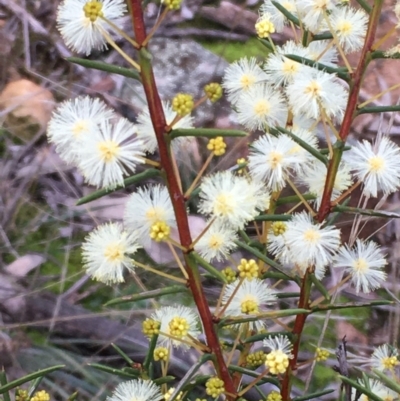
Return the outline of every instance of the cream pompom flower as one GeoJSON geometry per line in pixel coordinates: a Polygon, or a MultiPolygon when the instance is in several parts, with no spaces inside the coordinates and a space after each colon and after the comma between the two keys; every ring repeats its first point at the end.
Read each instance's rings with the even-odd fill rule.
{"type": "Polygon", "coordinates": [[[223,171],[204,178],[200,187],[200,195],[199,211],[203,214],[208,215],[224,224],[230,225],[233,229],[242,229],[246,223],[254,218],[259,212],[261,205],[266,205],[267,200],[265,194],[268,193],[262,183],[251,181],[244,177],[235,175],[229,171],[223,171]]]}
{"type": "MultiPolygon", "coordinates": [[[[300,145],[293,139],[292,142],[292,146],[288,153],[292,155],[297,157],[297,162],[293,164],[292,168],[295,170],[298,175],[303,174],[304,170],[313,164],[315,160],[315,158],[310,152],[300,145]]],[[[308,129],[303,129],[295,126],[295,123],[293,127],[290,132],[296,137],[301,140],[314,149],[318,151],[318,138],[316,134],[308,129]]]]}
{"type": "Polygon", "coordinates": [[[288,108],[285,100],[279,92],[271,86],[267,84],[258,84],[247,91],[240,96],[236,104],[238,115],[238,122],[250,130],[265,130],[270,126],[285,126],[286,124],[288,113],[288,108]]]}
{"type": "Polygon", "coordinates": [[[383,269],[387,262],[377,244],[372,241],[367,242],[357,239],[355,245],[352,249],[347,246],[349,245],[342,246],[334,259],[333,267],[344,267],[346,272],[350,274],[357,293],[361,291],[365,293],[368,293],[380,287],[382,283],[386,280],[386,274],[383,269]]]}
{"type": "Polygon", "coordinates": [[[163,307],[157,310],[151,315],[151,319],[157,322],[160,322],[158,341],[158,345],[169,348],[172,346],[187,349],[191,346],[179,340],[193,341],[190,338],[197,338],[201,333],[199,326],[199,318],[196,312],[188,307],[179,305],[177,306],[169,306],[163,307]]]}
{"type": "Polygon", "coordinates": [[[281,135],[277,137],[273,137],[267,134],[261,137],[251,145],[251,150],[248,159],[249,160],[248,167],[252,176],[257,180],[261,180],[266,182],[269,189],[273,191],[282,189],[286,184],[286,180],[290,173],[290,169],[294,168],[296,164],[301,163],[302,159],[296,154],[291,152],[295,144],[290,138],[285,135],[281,135]]]}
{"type": "Polygon", "coordinates": [[[258,65],[256,60],[253,56],[252,58],[242,58],[229,65],[225,71],[222,85],[228,95],[228,99],[231,103],[236,104],[241,94],[247,92],[256,85],[267,81],[267,75],[258,65]]]}
{"type": "Polygon", "coordinates": [[[273,22],[271,19],[271,15],[267,12],[261,12],[259,17],[255,25],[255,29],[257,34],[259,38],[269,38],[271,34],[275,32],[275,27],[273,22]]]}
{"type": "Polygon", "coordinates": [[[361,9],[355,9],[351,7],[337,7],[333,11],[329,16],[329,26],[326,22],[324,26],[327,30],[330,26],[334,30],[340,45],[346,53],[354,52],[362,48],[367,28],[368,20],[368,15],[361,9]]]}
{"type": "MultiPolygon", "coordinates": [[[[242,317],[255,317],[265,311],[265,306],[270,305],[275,303],[277,299],[275,293],[265,281],[255,278],[255,279],[243,281],[239,280],[227,285],[223,294],[222,301],[223,306],[229,302],[229,303],[225,310],[224,316],[233,318],[242,317]]],[[[258,319],[254,321],[248,322],[250,330],[261,331],[265,326],[265,322],[258,319]]],[[[241,324],[233,324],[238,330],[241,324]]]]}
{"type": "Polygon", "coordinates": [[[297,9],[300,18],[305,27],[313,33],[316,33],[320,31],[322,27],[322,23],[324,19],[324,13],[328,14],[333,11],[335,7],[339,0],[303,0],[299,1],[296,1],[297,9]]]}
{"type": "MultiPolygon", "coordinates": [[[[322,279],[325,273],[325,269],[328,264],[332,262],[333,257],[338,250],[340,245],[340,230],[332,227],[322,227],[322,223],[314,223],[312,218],[307,212],[302,212],[294,215],[291,221],[286,224],[286,230],[283,235],[282,247],[287,247],[288,256],[286,255],[290,262],[298,268],[304,273],[307,268],[314,268],[315,275],[318,279],[322,279]]],[[[276,248],[276,253],[282,253],[283,249],[276,248]]]]}
{"type": "MultiPolygon", "coordinates": [[[[143,141],[146,152],[153,153],[157,150],[158,146],[157,140],[152,121],[150,115],[149,108],[146,106],[138,116],[137,123],[138,137],[143,141]]],[[[189,113],[178,120],[173,126],[172,129],[188,129],[193,128],[193,118],[189,113]]],[[[167,124],[171,124],[174,120],[177,114],[173,109],[170,102],[163,101],[162,105],[166,121],[167,124]]],[[[178,137],[172,140],[172,148],[177,152],[181,150],[192,141],[192,137],[178,137]]]]}
{"type": "Polygon", "coordinates": [[[82,253],[84,268],[89,275],[94,279],[108,284],[124,282],[123,272],[124,268],[133,271],[134,267],[132,260],[129,255],[132,255],[141,247],[138,242],[138,237],[136,232],[127,232],[120,223],[108,223],[98,227],[87,236],[82,246],[82,253]]]}
{"type": "Polygon", "coordinates": [[[61,103],[54,112],[49,122],[47,132],[48,140],[55,145],[57,153],[66,163],[75,165],[80,158],[79,156],[82,149],[82,140],[86,137],[90,136],[98,130],[98,126],[102,123],[107,122],[114,117],[114,111],[110,108],[99,98],[92,98],[88,96],[81,96],[61,103]]]}
{"type": "Polygon", "coordinates": [[[57,26],[67,46],[80,53],[90,54],[92,50],[104,50],[107,46],[107,41],[103,33],[109,34],[110,26],[106,20],[110,21],[112,24],[119,25],[119,19],[126,13],[127,8],[124,0],[65,0],[58,6],[57,21],[57,26]]]}
{"type": "Polygon", "coordinates": [[[385,136],[373,145],[366,140],[357,143],[346,155],[346,160],[351,169],[357,177],[363,184],[363,191],[366,196],[377,197],[378,191],[382,191],[386,195],[391,193],[397,191],[400,186],[400,148],[393,142],[385,136]]]}
{"type": "Polygon", "coordinates": [[[310,43],[307,48],[308,54],[307,58],[316,61],[325,65],[333,67],[337,67],[338,57],[338,52],[336,48],[331,45],[331,41],[327,40],[320,41],[314,41],[310,43]]]}
{"type": "Polygon", "coordinates": [[[89,135],[85,136],[81,143],[82,149],[79,155],[77,164],[88,183],[97,187],[108,188],[113,188],[124,185],[123,177],[126,174],[135,172],[137,164],[143,164],[144,149],[142,141],[136,137],[136,126],[124,118],[120,118],[114,125],[107,121],[101,123],[96,130],[89,135]]]}
{"type": "MultiPolygon", "coordinates": [[[[269,15],[271,20],[274,25],[276,32],[283,32],[284,26],[288,24],[288,20],[284,14],[273,4],[271,0],[265,0],[261,6],[259,11],[261,15],[265,14],[269,15]]],[[[290,13],[295,16],[297,16],[296,0],[278,0],[275,2],[280,5],[290,13]]]]}
{"type": "Polygon", "coordinates": [[[309,55],[308,49],[291,40],[285,43],[282,47],[276,47],[276,52],[270,54],[267,59],[263,67],[268,75],[268,82],[274,85],[278,86],[282,84],[286,84],[293,81],[300,72],[304,70],[310,69],[310,67],[304,65],[285,56],[287,54],[307,58],[309,55]]]}
{"type": "Polygon", "coordinates": [[[164,398],[160,389],[155,383],[150,380],[135,379],[121,383],[116,387],[111,396],[107,397],[107,401],[159,401],[164,398]]]}
{"type": "Polygon", "coordinates": [[[168,190],[165,186],[157,185],[153,185],[142,188],[138,188],[136,192],[132,193],[127,201],[124,216],[124,221],[127,228],[137,231],[139,236],[139,241],[144,245],[149,245],[151,242],[151,232],[155,225],[162,223],[171,228],[176,228],[176,222],[172,204],[168,190]]]}
{"type": "MultiPolygon", "coordinates": [[[[307,186],[310,193],[316,195],[316,198],[314,202],[317,208],[320,206],[325,186],[327,171],[327,166],[321,162],[314,159],[313,163],[309,164],[303,171],[303,175],[299,176],[299,181],[307,186]]],[[[335,182],[333,188],[331,200],[335,200],[346,190],[353,184],[349,166],[342,162],[339,167],[338,172],[335,178],[335,182]]]]}
{"type": "Polygon", "coordinates": [[[326,73],[322,71],[312,70],[305,70],[295,78],[295,80],[286,87],[286,93],[288,97],[290,107],[292,108],[294,114],[303,114],[309,118],[318,119],[322,117],[322,112],[329,118],[340,120],[343,116],[347,101],[348,93],[334,75],[326,73]]]}
{"type": "Polygon", "coordinates": [[[237,240],[237,233],[231,228],[219,221],[213,222],[211,220],[208,224],[212,224],[196,243],[195,249],[207,262],[211,262],[214,259],[219,262],[225,260],[227,257],[237,246],[234,241],[237,240]]]}

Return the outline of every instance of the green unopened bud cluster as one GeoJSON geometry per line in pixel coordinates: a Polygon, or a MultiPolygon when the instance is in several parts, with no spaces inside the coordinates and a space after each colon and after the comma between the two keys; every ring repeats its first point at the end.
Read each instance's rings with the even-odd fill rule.
{"type": "MultiPolygon", "coordinates": [[[[240,158],[238,159],[237,159],[236,163],[239,165],[246,163],[246,159],[244,158],[240,158]]],[[[239,167],[238,171],[237,169],[237,174],[241,175],[241,173],[242,175],[245,168],[245,166],[242,167],[239,167]]]]}
{"type": "Polygon", "coordinates": [[[230,267],[223,269],[221,272],[224,276],[226,279],[228,284],[229,284],[233,283],[236,279],[236,272],[231,268],[230,267]]]}
{"type": "Polygon", "coordinates": [[[316,351],[316,361],[318,362],[322,361],[326,361],[328,358],[330,354],[329,351],[319,348],[317,348],[316,351]]]}
{"type": "Polygon", "coordinates": [[[27,401],[28,399],[28,392],[27,390],[19,389],[19,387],[16,391],[15,396],[15,400],[18,401],[27,401]]]}
{"type": "Polygon", "coordinates": [[[217,83],[209,83],[211,84],[207,84],[204,88],[204,90],[208,99],[212,102],[214,103],[219,100],[222,96],[223,95],[223,91],[221,85],[217,83]]]}
{"type": "MultiPolygon", "coordinates": [[[[172,397],[170,396],[174,393],[175,389],[176,388],[172,387],[164,394],[164,397],[165,401],[167,401],[172,397]]],[[[176,401],[180,401],[182,398],[183,392],[180,392],[175,398],[176,401]]]]}
{"type": "Polygon", "coordinates": [[[206,393],[212,397],[215,398],[224,393],[225,390],[223,381],[217,377],[211,377],[206,383],[206,393]]]}
{"type": "Polygon", "coordinates": [[[264,363],[266,359],[266,354],[264,353],[265,352],[261,350],[253,353],[250,353],[246,358],[246,365],[250,368],[256,368],[263,364],[264,363]]]}
{"type": "Polygon", "coordinates": [[[181,8],[181,6],[182,0],[164,0],[163,3],[169,10],[177,10],[181,8]]]}
{"type": "Polygon", "coordinates": [[[282,399],[282,398],[279,392],[275,391],[271,391],[273,392],[269,393],[266,399],[266,401],[281,401],[282,399]]]}

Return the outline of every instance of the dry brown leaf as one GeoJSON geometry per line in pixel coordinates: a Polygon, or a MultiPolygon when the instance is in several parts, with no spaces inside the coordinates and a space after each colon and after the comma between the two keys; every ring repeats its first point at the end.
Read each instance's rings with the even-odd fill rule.
{"type": "Polygon", "coordinates": [[[37,127],[33,131],[31,126],[38,126],[39,129],[45,129],[50,119],[55,105],[55,101],[51,92],[31,81],[23,79],[8,83],[0,95],[0,105],[1,115],[9,129],[18,137],[27,140],[31,139],[38,131],[37,127]]]}

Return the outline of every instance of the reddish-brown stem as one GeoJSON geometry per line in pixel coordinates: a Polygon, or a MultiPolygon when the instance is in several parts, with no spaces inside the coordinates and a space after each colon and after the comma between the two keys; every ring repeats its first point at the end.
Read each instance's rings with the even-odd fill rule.
{"type": "MultiPolygon", "coordinates": [[[[155,82],[153,71],[147,50],[142,48],[140,52],[141,77],[148,104],[149,110],[156,136],[159,150],[161,167],[164,172],[175,214],[181,245],[189,250],[192,240],[190,232],[184,197],[174,172],[167,142],[166,121],[158,91],[155,82]]],[[[203,325],[208,345],[214,357],[213,361],[218,375],[224,382],[226,392],[231,394],[227,399],[232,400],[236,398],[236,391],[230,374],[225,363],[209,306],[205,296],[197,266],[189,251],[185,255],[185,268],[187,272],[189,285],[203,325]]],[[[146,33],[141,5],[141,0],[131,0],[132,19],[135,36],[141,48],[146,38],[146,33]]]]}
{"type": "MultiPolygon", "coordinates": [[[[300,314],[296,316],[294,326],[292,332],[294,340],[293,351],[292,349],[293,358],[290,360],[288,369],[286,370],[281,386],[281,391],[282,401],[289,401],[290,399],[291,381],[293,372],[296,368],[297,361],[300,344],[301,336],[308,314],[300,314]]],[[[298,307],[304,309],[309,309],[309,301],[311,285],[311,281],[309,272],[307,271],[304,276],[302,282],[301,290],[299,300],[298,307]]]]}
{"type": "MultiPolygon", "coordinates": [[[[357,104],[360,90],[365,71],[371,59],[371,54],[372,50],[378,23],[383,3],[383,0],[375,0],[371,14],[365,41],[360,56],[359,61],[351,82],[348,102],[342,124],[340,129],[339,136],[343,145],[348,137],[352,123],[356,115],[357,104]]],[[[342,154],[343,146],[336,146],[333,156],[329,163],[326,182],[320,207],[317,216],[317,221],[322,222],[330,212],[332,207],[331,202],[332,193],[335,179],[339,166],[342,154]]]]}

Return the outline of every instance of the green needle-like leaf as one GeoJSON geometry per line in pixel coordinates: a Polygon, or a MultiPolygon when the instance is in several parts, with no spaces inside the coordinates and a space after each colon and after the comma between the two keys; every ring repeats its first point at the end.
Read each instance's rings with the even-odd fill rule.
{"type": "Polygon", "coordinates": [[[174,401],[175,399],[178,395],[190,381],[195,373],[196,373],[203,364],[211,360],[214,357],[210,354],[205,354],[200,358],[199,362],[198,362],[191,367],[185,375],[175,387],[173,394],[172,394],[168,400],[169,401],[174,401]]]}
{"type": "MultiPolygon", "coordinates": [[[[277,200],[276,205],[277,206],[283,205],[287,204],[298,203],[301,201],[299,197],[297,195],[293,195],[291,196],[283,197],[277,200]]],[[[304,194],[303,197],[306,200],[312,200],[316,199],[316,195],[312,194],[304,194]]]]}
{"type": "Polygon", "coordinates": [[[279,3],[275,1],[272,0],[271,2],[289,21],[293,22],[296,26],[300,26],[300,22],[299,19],[292,14],[284,7],[279,3]]]}
{"type": "Polygon", "coordinates": [[[335,74],[346,82],[350,80],[350,78],[345,67],[335,68],[326,65],[306,58],[295,55],[286,55],[284,56],[295,61],[317,69],[331,74],[335,74]]]}
{"type": "Polygon", "coordinates": [[[313,41],[330,40],[334,38],[330,32],[323,32],[325,33],[318,34],[313,36],[313,41]]]}
{"type": "Polygon", "coordinates": [[[173,139],[179,137],[201,137],[214,138],[219,136],[224,137],[244,137],[248,136],[248,133],[244,131],[238,130],[214,129],[212,128],[195,128],[191,129],[177,129],[172,131],[169,135],[170,139],[173,139]]]}
{"type": "Polygon", "coordinates": [[[363,107],[359,109],[358,108],[357,115],[371,113],[375,113],[392,112],[396,112],[400,111],[400,105],[390,105],[386,106],[379,106],[363,107]]]}
{"type": "Polygon", "coordinates": [[[176,378],[173,376],[164,376],[166,377],[155,378],[157,379],[152,379],[153,382],[158,385],[166,384],[171,382],[175,380],[176,378]]]}
{"type": "Polygon", "coordinates": [[[282,133],[288,136],[295,142],[300,146],[310,153],[313,156],[319,160],[325,165],[327,166],[328,164],[328,159],[317,150],[288,130],[282,127],[278,127],[275,129],[271,129],[271,133],[277,132],[282,133]]]}
{"type": "Polygon", "coordinates": [[[9,390],[20,386],[23,384],[33,380],[39,377],[44,376],[56,370],[57,370],[61,369],[65,367],[65,365],[54,365],[56,366],[49,367],[27,375],[23,377],[7,383],[7,384],[1,386],[0,389],[0,394],[3,394],[9,390]]]}
{"type": "Polygon", "coordinates": [[[331,298],[330,294],[329,293],[321,282],[321,281],[316,278],[314,274],[311,274],[310,276],[311,280],[314,285],[318,290],[324,297],[325,299],[329,301],[331,298]]]}
{"type": "Polygon", "coordinates": [[[192,252],[192,255],[197,262],[198,263],[210,274],[217,279],[223,282],[223,283],[227,283],[227,280],[225,276],[218,270],[206,261],[198,254],[196,252],[192,252]]]}
{"type": "MultiPolygon", "coordinates": [[[[3,369],[1,372],[0,370],[0,384],[1,386],[5,386],[8,384],[6,374],[3,369]]],[[[3,394],[3,401],[11,401],[11,399],[8,391],[5,391],[3,394]]]]}
{"type": "Polygon", "coordinates": [[[387,387],[396,392],[400,395],[400,384],[391,379],[388,375],[378,370],[374,369],[373,370],[374,374],[379,377],[379,380],[383,382],[387,387]]]}
{"type": "MultiPolygon", "coordinates": [[[[240,367],[240,366],[233,365],[229,365],[228,370],[235,372],[241,373],[245,375],[247,375],[251,377],[256,378],[259,376],[259,373],[255,372],[252,370],[240,367]]],[[[261,379],[258,383],[261,384],[265,383],[269,383],[273,384],[279,388],[280,388],[280,384],[279,380],[272,377],[268,377],[266,376],[261,379]]]]}
{"type": "Polygon", "coordinates": [[[254,335],[247,338],[242,342],[245,343],[253,343],[259,341],[261,341],[267,338],[276,337],[282,335],[288,337],[292,342],[293,336],[293,334],[289,332],[274,332],[272,333],[263,333],[254,335]]]}
{"type": "Polygon", "coordinates": [[[331,304],[326,304],[328,305],[321,304],[313,308],[312,309],[311,313],[322,311],[331,310],[347,309],[356,308],[368,307],[381,306],[393,304],[393,301],[380,300],[379,301],[375,301],[362,303],[349,303],[333,305],[331,304]]]}
{"type": "Polygon", "coordinates": [[[232,317],[226,318],[221,320],[218,324],[221,327],[242,323],[245,323],[255,321],[262,319],[274,319],[280,317],[292,316],[302,314],[308,314],[312,311],[305,309],[289,309],[285,310],[280,310],[261,313],[257,315],[250,316],[246,317],[232,317]]]}
{"type": "Polygon", "coordinates": [[[134,363],[134,361],[119,347],[116,344],[112,343],[111,344],[111,345],[120,356],[126,361],[128,365],[133,365],[134,363]]]}
{"type": "Polygon", "coordinates": [[[318,398],[331,393],[335,391],[336,390],[330,389],[328,389],[323,391],[317,392],[303,396],[294,398],[293,401],[305,401],[313,399],[318,398]]]}
{"type": "Polygon", "coordinates": [[[291,215],[283,214],[279,215],[269,214],[264,214],[262,215],[256,216],[254,220],[257,221],[289,221],[291,220],[293,216],[291,215]]]}
{"type": "Polygon", "coordinates": [[[139,72],[133,69],[129,69],[102,62],[85,59],[74,57],[69,57],[65,59],[71,62],[82,66],[89,69],[94,69],[111,73],[113,73],[140,81],[141,81],[139,72]]]}
{"type": "Polygon", "coordinates": [[[287,277],[287,279],[298,281],[298,279],[299,278],[290,276],[287,272],[285,272],[281,266],[277,263],[271,259],[267,257],[259,251],[253,247],[244,243],[240,241],[236,240],[237,241],[233,241],[241,248],[244,249],[264,262],[270,266],[276,269],[280,272],[287,277]]]}
{"type": "Polygon", "coordinates": [[[150,341],[149,346],[145,359],[143,363],[143,367],[145,371],[148,371],[150,364],[153,361],[154,357],[154,351],[157,345],[158,335],[153,335],[150,341]]]}
{"type": "Polygon", "coordinates": [[[339,375],[339,378],[345,383],[350,385],[354,388],[358,390],[362,393],[366,395],[370,400],[379,401],[385,401],[364,387],[359,383],[344,376],[339,375]]]}
{"type": "Polygon", "coordinates": [[[386,211],[369,209],[365,209],[340,205],[336,205],[333,209],[333,211],[338,212],[354,214],[358,214],[375,217],[388,218],[400,218],[400,214],[392,212],[386,211]]]}
{"type": "Polygon", "coordinates": [[[29,398],[33,396],[33,395],[37,390],[39,386],[43,379],[43,376],[41,376],[34,380],[30,387],[28,391],[28,396],[29,398]]]}
{"type": "Polygon", "coordinates": [[[101,371],[103,371],[120,377],[127,378],[137,378],[140,374],[141,373],[138,369],[137,374],[133,373],[130,373],[120,369],[112,368],[108,366],[100,364],[94,363],[90,363],[86,366],[89,366],[101,371]]]}
{"type": "Polygon", "coordinates": [[[171,286],[159,289],[148,291],[137,294],[129,295],[114,299],[107,302],[104,306],[110,306],[124,303],[135,302],[151,298],[155,298],[161,296],[171,294],[175,294],[189,291],[186,287],[177,285],[175,286],[171,286]]]}
{"type": "Polygon", "coordinates": [[[119,190],[122,189],[146,179],[152,178],[159,175],[160,171],[158,169],[150,168],[149,169],[130,177],[124,180],[124,186],[119,186],[114,189],[102,189],[94,192],[86,196],[79,199],[76,204],[77,206],[85,204],[119,190]]]}
{"type": "Polygon", "coordinates": [[[364,0],[356,0],[359,5],[369,14],[371,13],[372,9],[372,7],[364,0]]]}

